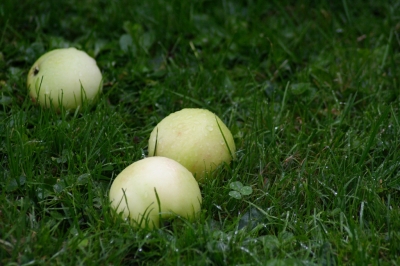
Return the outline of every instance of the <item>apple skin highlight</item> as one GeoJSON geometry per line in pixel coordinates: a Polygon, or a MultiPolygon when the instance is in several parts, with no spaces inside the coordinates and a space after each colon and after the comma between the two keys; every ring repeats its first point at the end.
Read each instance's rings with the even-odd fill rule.
{"type": "Polygon", "coordinates": [[[74,109],[82,105],[83,101],[87,101],[91,103],[96,101],[97,97],[102,92],[102,75],[100,70],[97,65],[95,60],[84,52],[73,48],[62,48],[53,50],[41,56],[33,65],[28,73],[27,82],[29,93],[33,101],[38,103],[42,106],[47,108],[51,106],[59,111],[61,105],[67,109],[74,109]]]}
{"type": "Polygon", "coordinates": [[[206,109],[186,108],[171,114],[158,123],[151,133],[148,146],[148,152],[149,156],[164,156],[175,160],[180,163],[193,173],[195,177],[199,182],[203,182],[207,172],[209,173],[222,163],[230,163],[235,157],[236,148],[233,137],[230,131],[222,121],[213,113],[206,109]]]}
{"type": "Polygon", "coordinates": [[[144,159],[137,161],[126,168],[117,176],[113,182],[109,192],[109,197],[112,207],[118,213],[122,213],[123,218],[129,218],[133,226],[155,228],[159,227],[160,216],[164,219],[169,219],[178,215],[184,218],[191,220],[195,219],[200,214],[202,198],[199,186],[192,174],[184,167],[177,162],[171,159],[163,157],[149,157],[144,159]],[[160,202],[161,207],[158,204],[158,199],[160,202]],[[158,196],[157,201],[156,191],[158,196]]]}

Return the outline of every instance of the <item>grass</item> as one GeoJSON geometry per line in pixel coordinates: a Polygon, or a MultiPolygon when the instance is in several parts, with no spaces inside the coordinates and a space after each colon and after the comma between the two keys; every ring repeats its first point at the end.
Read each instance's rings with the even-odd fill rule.
{"type": "Polygon", "coordinates": [[[4,0],[0,7],[0,265],[130,265],[134,264],[195,265],[398,265],[400,245],[400,96],[400,5],[395,1],[339,1],[335,2],[234,0],[208,1],[70,1],[61,5],[58,1],[18,1],[4,0]],[[237,148],[237,158],[231,165],[218,169],[213,180],[201,186],[203,201],[201,219],[192,223],[179,218],[154,231],[133,229],[124,220],[112,217],[108,199],[108,190],[112,181],[125,167],[147,155],[147,141],[153,127],[166,115],[186,107],[206,108],[216,113],[233,132],[237,148]],[[30,67],[39,56],[49,50],[70,45],[84,50],[96,59],[105,79],[104,92],[98,104],[79,113],[66,110],[56,113],[35,106],[27,95],[26,76],[30,67]],[[253,190],[237,199],[229,195],[237,181],[253,190]]]}

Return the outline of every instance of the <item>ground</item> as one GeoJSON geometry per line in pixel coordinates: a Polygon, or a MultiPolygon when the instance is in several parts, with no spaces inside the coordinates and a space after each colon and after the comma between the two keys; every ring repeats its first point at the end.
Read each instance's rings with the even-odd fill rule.
{"type": "Polygon", "coordinates": [[[339,1],[333,2],[240,0],[198,1],[123,1],[21,1],[3,0],[0,7],[0,265],[147,265],[398,265],[400,241],[400,126],[399,122],[400,4],[395,1],[339,1]],[[236,159],[229,165],[220,166],[201,187],[203,199],[202,212],[198,220],[191,222],[179,217],[157,230],[136,229],[112,213],[108,199],[108,191],[113,179],[128,165],[147,156],[148,138],[155,125],[172,112],[191,107],[208,109],[218,115],[232,132],[237,148],[236,159]],[[63,47],[77,47],[95,58],[104,78],[103,93],[97,105],[57,112],[41,108],[31,101],[27,92],[26,79],[30,67],[44,52],[63,47]]]}

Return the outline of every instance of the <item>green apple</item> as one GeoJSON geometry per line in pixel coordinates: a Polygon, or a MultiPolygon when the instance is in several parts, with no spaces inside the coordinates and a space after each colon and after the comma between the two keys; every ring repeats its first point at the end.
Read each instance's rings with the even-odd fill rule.
{"type": "Polygon", "coordinates": [[[60,109],[60,104],[67,109],[75,109],[85,101],[94,102],[102,89],[102,74],[96,63],[96,61],[84,52],[73,48],[65,48],[53,50],[41,56],[33,65],[28,73],[27,82],[29,93],[33,101],[45,107],[53,106],[56,110],[60,109]]]}
{"type": "Polygon", "coordinates": [[[213,113],[205,109],[188,108],[171,114],[158,123],[151,133],[149,140],[148,148],[149,156],[164,156],[175,160],[180,163],[193,173],[195,177],[199,182],[203,180],[206,173],[211,171],[224,162],[229,164],[235,155],[236,149],[233,137],[230,131],[224,123],[213,113]]]}
{"type": "Polygon", "coordinates": [[[177,162],[171,159],[163,157],[149,157],[133,163],[126,168],[116,177],[111,186],[109,194],[112,208],[118,213],[122,213],[123,217],[131,219],[133,226],[138,226],[145,227],[147,224],[150,228],[159,227],[159,219],[170,219],[177,215],[192,220],[200,213],[202,199],[198,183],[193,176],[187,169],[177,162]]]}

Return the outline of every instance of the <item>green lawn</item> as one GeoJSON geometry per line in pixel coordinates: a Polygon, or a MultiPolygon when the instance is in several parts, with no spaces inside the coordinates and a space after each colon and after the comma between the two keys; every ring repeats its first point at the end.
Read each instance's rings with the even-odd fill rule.
{"type": "Polygon", "coordinates": [[[125,0],[59,1],[1,0],[0,9],[0,265],[317,265],[400,265],[400,1],[340,1],[194,0],[170,0],[129,1],[125,0]],[[157,230],[135,229],[122,219],[112,216],[107,193],[112,181],[127,165],[147,156],[147,144],[150,133],[158,122],[169,114],[187,107],[206,108],[218,115],[232,131],[237,148],[237,159],[229,165],[215,170],[212,179],[201,185],[203,200],[201,218],[193,223],[178,218],[157,230]],[[45,52],[59,47],[77,47],[96,59],[104,78],[104,92],[97,105],[79,112],[66,110],[59,114],[32,104],[26,89],[26,76],[32,64],[45,52]],[[254,191],[238,200],[230,196],[231,186],[237,180],[254,191]]]}

